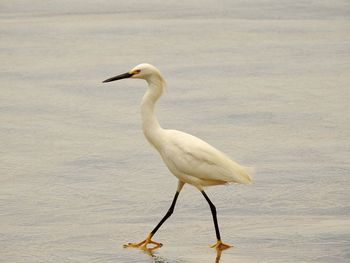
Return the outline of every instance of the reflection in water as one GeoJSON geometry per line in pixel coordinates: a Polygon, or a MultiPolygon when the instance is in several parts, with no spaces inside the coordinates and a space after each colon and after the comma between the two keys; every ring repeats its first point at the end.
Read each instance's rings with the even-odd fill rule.
{"type": "Polygon", "coordinates": [[[222,250],[217,249],[216,252],[216,256],[215,263],[219,263],[221,258],[222,250]]]}
{"type": "Polygon", "coordinates": [[[155,263],[162,263],[177,262],[181,262],[179,261],[170,261],[164,258],[158,254],[155,253],[155,251],[158,247],[147,248],[146,246],[141,246],[139,247],[124,247],[127,248],[135,248],[140,250],[144,252],[144,254],[148,255],[149,256],[153,259],[155,263]]]}
{"type": "MultiPolygon", "coordinates": [[[[151,248],[147,248],[146,246],[143,246],[139,247],[133,247],[141,250],[153,259],[155,263],[161,263],[178,262],[182,262],[177,260],[175,261],[170,261],[155,253],[155,250],[159,248],[155,247],[151,248]]],[[[221,258],[222,252],[227,249],[222,250],[220,249],[214,249],[216,250],[215,263],[219,263],[221,258]]]]}
{"type": "Polygon", "coordinates": [[[155,254],[153,254],[152,257],[154,261],[154,263],[164,263],[177,262],[181,262],[179,261],[170,261],[166,259],[159,255],[155,254]]]}

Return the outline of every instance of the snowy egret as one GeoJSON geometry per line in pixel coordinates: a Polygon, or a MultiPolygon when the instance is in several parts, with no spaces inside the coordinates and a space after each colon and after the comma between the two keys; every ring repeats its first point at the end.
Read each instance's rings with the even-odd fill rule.
{"type": "Polygon", "coordinates": [[[217,242],[212,246],[218,250],[226,249],[232,246],[222,243],[218,224],[216,208],[203,189],[207,186],[220,185],[230,183],[237,183],[248,184],[252,181],[247,168],[236,163],[223,153],[202,140],[189,134],[180,131],[164,129],[160,126],[154,111],[156,102],[162,94],[165,87],[165,82],[159,70],[155,67],[147,63],[143,63],[138,65],[126,73],[108,79],[102,82],[109,82],[127,78],[145,79],[148,84],[148,88],[141,102],[141,111],[143,132],[150,144],[154,146],[161,156],[168,169],[178,178],[178,184],[176,192],[170,207],[166,214],[157,225],[141,243],[129,243],[123,247],[136,247],[147,249],[147,244],[153,244],[152,250],[159,248],[163,245],[151,239],[161,226],[173,213],[178,196],[185,183],[195,186],[202,194],[208,203],[211,210],[216,234],[217,242]]]}

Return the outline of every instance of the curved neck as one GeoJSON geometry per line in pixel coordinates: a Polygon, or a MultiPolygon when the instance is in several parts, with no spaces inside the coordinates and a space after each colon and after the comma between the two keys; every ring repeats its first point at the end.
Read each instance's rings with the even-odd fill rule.
{"type": "Polygon", "coordinates": [[[160,76],[154,75],[145,80],[147,81],[149,86],[147,91],[144,96],[141,103],[141,109],[142,125],[144,134],[148,141],[154,146],[158,149],[159,147],[159,135],[162,129],[158,121],[154,111],[155,107],[155,104],[163,92],[164,86],[164,79],[160,76]]]}

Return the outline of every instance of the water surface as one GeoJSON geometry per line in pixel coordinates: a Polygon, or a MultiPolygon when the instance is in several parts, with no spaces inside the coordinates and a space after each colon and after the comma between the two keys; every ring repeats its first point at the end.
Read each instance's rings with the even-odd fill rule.
{"type": "Polygon", "coordinates": [[[144,82],[127,80],[107,85],[100,82],[104,79],[126,71],[140,62],[149,62],[160,68],[168,83],[167,91],[156,109],[162,126],[186,131],[204,139],[243,164],[253,166],[257,171],[254,184],[249,186],[236,185],[208,188],[207,192],[217,207],[223,239],[236,247],[223,252],[220,262],[348,262],[350,257],[349,157],[350,145],[349,99],[350,63],[349,4],[345,1],[262,1],[181,2],[139,1],[52,1],[15,1],[3,1],[0,5],[0,121],[1,180],[0,201],[0,258],[2,262],[215,262],[216,253],[207,246],[216,241],[209,208],[201,194],[191,186],[186,186],[179,198],[175,213],[158,232],[155,239],[165,244],[153,257],[137,250],[122,249],[122,243],[142,240],[168,209],[176,187],[176,179],[169,173],[157,154],[147,143],[141,131],[138,105],[146,87],[144,82]]]}

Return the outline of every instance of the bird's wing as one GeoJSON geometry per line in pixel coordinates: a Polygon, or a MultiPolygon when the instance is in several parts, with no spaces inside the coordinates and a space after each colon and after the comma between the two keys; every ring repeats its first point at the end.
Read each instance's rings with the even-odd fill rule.
{"type": "Polygon", "coordinates": [[[202,140],[189,134],[174,130],[168,130],[168,142],[166,145],[164,153],[167,159],[170,160],[179,172],[205,180],[214,180],[226,182],[250,183],[251,179],[246,169],[233,161],[223,153],[202,140]]]}

